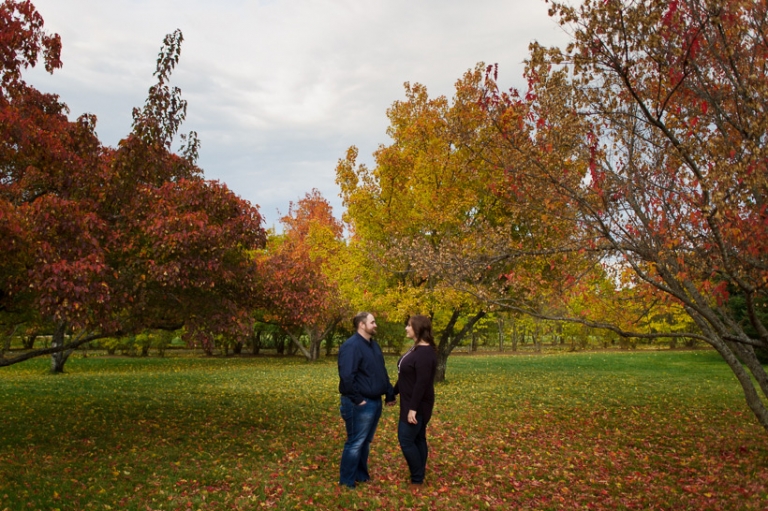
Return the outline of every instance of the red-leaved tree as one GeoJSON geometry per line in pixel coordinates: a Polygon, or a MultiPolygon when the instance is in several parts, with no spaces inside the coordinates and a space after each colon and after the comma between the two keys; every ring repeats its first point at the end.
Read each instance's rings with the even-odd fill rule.
{"type": "MultiPolygon", "coordinates": [[[[563,264],[584,254],[600,254],[599,262],[623,276],[623,285],[636,287],[638,293],[683,308],[697,328],[691,332],[647,333],[597,317],[577,316],[522,304],[513,293],[518,277],[514,271],[498,274],[497,286],[487,286],[481,293],[495,306],[552,319],[561,319],[612,330],[623,336],[655,337],[671,335],[704,340],[720,354],[742,386],[748,407],[768,431],[768,378],[755,350],[768,348],[765,307],[768,302],[768,145],[768,5],[765,1],[743,0],[713,1],[693,0],[587,1],[574,8],[555,1],[551,11],[573,35],[566,49],[545,48],[533,43],[527,69],[529,89],[525,94],[498,89],[494,68],[490,68],[482,103],[499,134],[484,150],[484,158],[503,171],[493,185],[497,197],[515,207],[531,208],[546,223],[557,222],[571,233],[548,250],[561,255],[563,264]]],[[[535,235],[529,244],[480,244],[462,257],[466,271],[449,272],[456,287],[476,290],[477,275],[487,271],[493,261],[538,257],[535,235]]],[[[445,274],[449,267],[432,260],[431,270],[445,274]]],[[[554,269],[561,263],[552,259],[554,269]]]]}
{"type": "Polygon", "coordinates": [[[167,36],[157,62],[156,84],[151,87],[144,108],[134,110],[133,130],[115,149],[104,147],[95,135],[96,118],[88,114],[70,122],[67,107],[55,95],[41,93],[21,80],[23,67],[34,66],[42,53],[48,72],[60,66],[60,37],[44,33],[42,19],[30,2],[6,1],[0,5],[0,64],[3,70],[0,94],[0,229],[4,242],[0,247],[0,321],[18,331],[19,326],[52,334],[51,346],[0,360],[0,365],[8,365],[40,355],[52,354],[52,371],[61,371],[68,356],[75,347],[100,337],[132,334],[148,329],[185,329],[190,341],[210,347],[214,334],[248,331],[258,290],[251,252],[264,246],[265,236],[259,211],[217,182],[205,181],[195,162],[199,145],[195,133],[183,137],[178,155],[171,147],[188,108],[179,89],[169,86],[170,74],[178,62],[183,38],[179,30],[167,36]]]}

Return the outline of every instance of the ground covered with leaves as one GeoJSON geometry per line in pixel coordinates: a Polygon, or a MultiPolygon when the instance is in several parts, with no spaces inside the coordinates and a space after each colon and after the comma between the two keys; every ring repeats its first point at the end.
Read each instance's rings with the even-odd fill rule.
{"type": "MultiPolygon", "coordinates": [[[[426,487],[416,496],[406,492],[407,469],[396,441],[396,408],[386,408],[371,453],[372,482],[348,491],[337,487],[339,458],[345,429],[339,416],[335,360],[308,364],[296,358],[77,358],[67,363],[67,375],[46,375],[46,360],[37,360],[0,371],[0,510],[59,510],[388,509],[559,509],[768,510],[768,442],[764,431],[747,408],[737,382],[715,353],[708,351],[681,352],[593,353],[532,356],[453,356],[449,361],[448,382],[437,387],[438,400],[429,433],[431,451],[426,487]]],[[[394,375],[394,357],[387,363],[394,375]]]]}

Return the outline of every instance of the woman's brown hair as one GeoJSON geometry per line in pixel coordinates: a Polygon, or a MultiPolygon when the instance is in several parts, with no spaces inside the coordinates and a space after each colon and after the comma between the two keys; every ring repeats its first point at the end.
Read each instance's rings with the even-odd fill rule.
{"type": "Polygon", "coordinates": [[[435,349],[436,349],[435,343],[432,331],[432,325],[431,320],[428,316],[420,315],[413,315],[408,318],[406,324],[411,326],[412,329],[417,342],[422,341],[426,342],[435,349]]]}

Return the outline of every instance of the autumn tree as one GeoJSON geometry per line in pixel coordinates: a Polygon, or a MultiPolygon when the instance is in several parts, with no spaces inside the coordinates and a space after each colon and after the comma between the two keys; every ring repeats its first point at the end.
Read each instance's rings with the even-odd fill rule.
{"type": "Polygon", "coordinates": [[[313,190],[295,204],[291,203],[288,214],[281,218],[284,233],[271,236],[264,252],[257,257],[258,271],[263,279],[263,297],[266,303],[260,311],[262,321],[279,326],[291,339],[308,361],[319,359],[321,344],[343,318],[350,315],[349,303],[340,292],[339,280],[346,277],[341,271],[345,251],[342,223],[333,216],[331,206],[318,190],[313,190]],[[308,340],[308,347],[303,346],[301,340],[304,335],[308,340]]]}
{"type": "MultiPolygon", "coordinates": [[[[548,227],[524,210],[500,200],[488,184],[498,181],[499,169],[488,162],[482,151],[497,134],[481,106],[483,67],[479,65],[457,82],[455,95],[452,101],[443,96],[430,99],[425,86],[405,84],[405,99],[394,103],[387,113],[391,123],[387,132],[393,143],[380,147],[374,154],[376,165],[373,169],[357,164],[357,149],[351,148],[337,167],[337,179],[346,208],[345,218],[350,224],[355,241],[382,274],[387,276],[388,283],[376,299],[382,309],[401,321],[414,312],[432,315],[437,330],[438,358],[437,381],[444,380],[448,356],[487,312],[488,305],[479,294],[472,295],[454,290],[446,273],[461,272],[467,268],[448,268],[452,263],[463,267],[462,256],[484,244],[515,239],[521,242],[533,231],[548,227]],[[442,271],[432,271],[440,265],[442,271]]],[[[516,263],[506,257],[486,263],[497,272],[508,272],[516,263]]],[[[491,272],[475,274],[478,290],[491,272]]]]}
{"type": "MultiPolygon", "coordinates": [[[[61,66],[60,56],[61,44],[59,36],[44,33],[42,18],[30,2],[5,1],[0,7],[2,74],[0,97],[0,157],[2,177],[0,181],[0,222],[3,226],[2,286],[0,307],[4,322],[19,323],[34,321],[37,315],[29,310],[40,308],[49,311],[58,303],[82,316],[88,314],[74,296],[94,292],[94,296],[103,296],[89,275],[102,264],[102,253],[94,249],[105,227],[84,200],[89,186],[83,176],[101,174],[100,146],[94,132],[95,120],[92,116],[82,116],[75,122],[68,121],[66,107],[55,95],[42,93],[22,81],[22,69],[36,65],[41,54],[49,73],[61,66]],[[47,292],[39,293],[38,285],[45,285],[47,292]]],[[[54,328],[54,333],[63,332],[61,328],[54,328]]]]}
{"type": "MultiPolygon", "coordinates": [[[[570,226],[573,235],[564,247],[600,253],[602,261],[628,273],[633,278],[625,284],[681,306],[697,329],[669,334],[705,341],[722,356],[743,388],[747,404],[763,426],[768,430],[768,378],[754,351],[768,346],[768,332],[759,306],[765,302],[768,282],[766,197],[768,118],[768,4],[761,1],[646,0],[637,2],[587,0],[577,8],[554,2],[551,11],[570,32],[573,39],[566,49],[545,48],[533,43],[527,69],[529,92],[500,91],[491,68],[484,105],[500,133],[492,150],[485,153],[505,173],[497,188],[500,199],[535,206],[545,194],[568,207],[552,210],[549,215],[570,226]],[[734,293],[744,302],[738,313],[728,302],[734,293]]],[[[573,318],[587,325],[610,329],[622,336],[657,337],[664,333],[645,333],[596,318],[573,318]]],[[[547,317],[546,312],[519,306],[514,296],[494,292],[493,303],[547,317]]],[[[524,257],[526,251],[510,248],[485,257],[524,257]]]]}
{"type": "Polygon", "coordinates": [[[5,236],[0,258],[0,314],[6,322],[23,323],[34,329],[45,329],[54,336],[51,347],[0,360],[0,365],[8,365],[37,356],[52,353],[52,371],[61,371],[69,353],[78,346],[95,339],[137,333],[147,329],[177,329],[184,326],[190,341],[209,345],[215,333],[247,330],[257,291],[251,251],[264,245],[265,236],[259,211],[217,182],[205,181],[195,163],[198,145],[196,135],[185,136],[178,155],[170,148],[187,111],[179,90],[169,85],[170,74],[178,62],[183,35],[178,31],[168,35],[158,58],[155,85],[151,87],[144,109],[134,109],[133,132],[114,149],[102,146],[95,134],[96,117],[87,114],[69,122],[67,107],[54,95],[41,93],[21,80],[21,69],[35,65],[41,53],[50,72],[59,66],[60,39],[43,32],[43,21],[30,2],[5,1],[0,8],[3,77],[0,104],[0,229],[5,236]]]}

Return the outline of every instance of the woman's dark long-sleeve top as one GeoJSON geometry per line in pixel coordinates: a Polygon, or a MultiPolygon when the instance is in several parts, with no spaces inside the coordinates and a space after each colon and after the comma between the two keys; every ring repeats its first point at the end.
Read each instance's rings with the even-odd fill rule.
{"type": "Polygon", "coordinates": [[[399,393],[401,397],[400,402],[400,421],[407,422],[408,410],[414,410],[428,422],[431,415],[435,399],[434,382],[437,364],[437,357],[433,347],[425,345],[423,346],[415,346],[413,350],[405,354],[398,363],[399,369],[398,380],[394,388],[395,394],[399,393]]]}

